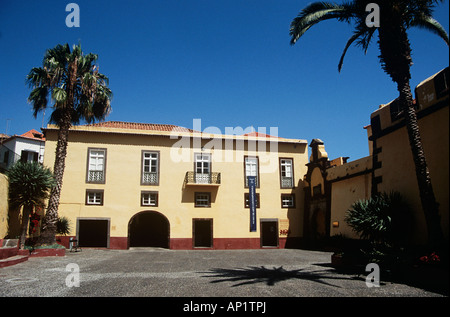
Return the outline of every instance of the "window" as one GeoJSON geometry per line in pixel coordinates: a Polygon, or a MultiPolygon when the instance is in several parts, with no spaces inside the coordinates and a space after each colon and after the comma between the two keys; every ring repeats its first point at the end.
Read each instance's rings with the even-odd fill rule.
{"type": "Polygon", "coordinates": [[[398,97],[397,99],[396,99],[390,103],[389,109],[390,111],[391,122],[393,122],[402,118],[402,111],[400,101],[398,97]]]}
{"type": "Polygon", "coordinates": [[[210,199],[211,197],[210,193],[195,193],[195,207],[211,207],[210,199]]]}
{"type": "MultiPolygon", "coordinates": [[[[249,193],[245,193],[245,208],[250,208],[249,199],[249,193]]],[[[256,204],[256,208],[260,208],[260,194],[258,193],[257,192],[255,196],[256,204]]]]}
{"type": "Polygon", "coordinates": [[[141,183],[144,185],[159,185],[159,152],[152,152],[142,151],[142,172],[141,183]]]}
{"type": "Polygon", "coordinates": [[[9,161],[9,152],[11,151],[7,150],[6,151],[5,153],[4,151],[4,156],[3,163],[7,165],[9,161]]]}
{"type": "Polygon", "coordinates": [[[292,188],[294,187],[293,166],[293,159],[280,159],[280,172],[281,184],[281,188],[292,188]]]}
{"type": "Polygon", "coordinates": [[[90,148],[88,151],[88,162],[87,183],[105,183],[105,176],[106,154],[106,149],[94,149],[90,148]]]}
{"type": "Polygon", "coordinates": [[[86,205],[103,205],[103,190],[87,190],[86,193],[86,205]]]}
{"type": "Polygon", "coordinates": [[[281,197],[282,208],[295,208],[295,195],[293,194],[282,194],[281,197]]]}
{"type": "Polygon", "coordinates": [[[434,77],[434,82],[436,93],[436,99],[440,99],[442,98],[447,94],[448,96],[448,94],[450,83],[449,69],[447,68],[434,77]]]}
{"type": "Polygon", "coordinates": [[[37,152],[22,150],[21,152],[21,156],[20,160],[22,163],[33,162],[37,162],[38,160],[38,154],[37,152]]]}
{"type": "Polygon", "coordinates": [[[198,184],[207,184],[211,182],[211,155],[206,153],[196,153],[194,158],[195,160],[194,166],[195,172],[195,182],[198,184]]]}
{"type": "Polygon", "coordinates": [[[258,158],[256,157],[245,157],[245,187],[248,187],[248,181],[247,176],[256,176],[256,187],[259,187],[259,180],[258,173],[259,175],[258,164],[258,158]]]}
{"type": "Polygon", "coordinates": [[[153,206],[157,207],[158,205],[158,192],[141,192],[141,206],[153,206]]]}

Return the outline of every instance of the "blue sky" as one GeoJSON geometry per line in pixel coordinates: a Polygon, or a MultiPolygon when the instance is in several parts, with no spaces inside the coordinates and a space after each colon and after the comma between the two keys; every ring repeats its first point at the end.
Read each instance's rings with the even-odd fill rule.
{"type": "MultiPolygon", "coordinates": [[[[45,50],[60,43],[81,44],[84,53],[98,53],[100,71],[109,77],[114,97],[112,103],[113,110],[108,120],[172,124],[193,128],[193,119],[201,118],[203,128],[214,126],[225,132],[225,127],[260,127],[264,128],[277,127],[280,137],[305,139],[309,142],[315,137],[323,140],[330,158],[349,156],[351,161],[369,154],[366,131],[362,128],[370,123],[369,115],[381,105],[398,97],[396,86],[380,68],[375,40],[366,55],[357,47],[349,48],[341,74],[337,70],[337,64],[346,42],[353,32],[351,26],[334,21],[323,22],[310,29],[294,47],[289,44],[289,26],[291,21],[310,1],[292,0],[148,0],[73,1],[80,6],[80,28],[67,28],[65,6],[72,1],[53,0],[33,1],[0,0],[0,133],[21,134],[33,128],[39,130],[43,120],[42,114],[35,120],[27,100],[30,90],[25,84],[25,78],[32,67],[41,66],[45,50]]],[[[421,29],[410,29],[409,34],[413,51],[412,86],[449,65],[449,48],[440,38],[421,29]]],[[[436,8],[434,17],[449,31],[449,8],[446,2],[436,8]]],[[[44,125],[49,116],[47,112],[44,125]]]]}

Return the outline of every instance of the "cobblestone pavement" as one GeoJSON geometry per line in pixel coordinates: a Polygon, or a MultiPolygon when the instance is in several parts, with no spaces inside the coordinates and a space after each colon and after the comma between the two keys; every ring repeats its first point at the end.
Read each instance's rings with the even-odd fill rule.
{"type": "Polygon", "coordinates": [[[402,284],[383,281],[382,275],[380,287],[366,287],[366,272],[342,274],[329,266],[331,253],[327,252],[282,249],[252,250],[189,250],[185,251],[157,249],[105,250],[84,249],[80,252],[66,252],[66,256],[62,257],[29,258],[28,261],[9,267],[0,268],[0,296],[5,297],[37,296],[42,297],[52,296],[63,297],[127,297],[131,296],[146,297],[319,297],[438,297],[442,295],[402,284]],[[79,273],[77,280],[77,269],[79,273]]]}

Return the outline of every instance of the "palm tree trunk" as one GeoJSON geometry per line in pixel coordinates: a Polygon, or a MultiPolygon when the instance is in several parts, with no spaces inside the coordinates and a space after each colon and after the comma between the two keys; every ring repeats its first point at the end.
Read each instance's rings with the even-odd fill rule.
{"type": "Polygon", "coordinates": [[[30,215],[33,207],[32,205],[27,205],[23,206],[22,218],[21,233],[19,240],[19,245],[21,250],[23,250],[24,249],[27,233],[29,222],[30,215]]]}
{"type": "Polygon", "coordinates": [[[415,166],[416,177],[418,184],[421,202],[424,213],[428,231],[428,242],[431,248],[437,248],[444,238],[440,222],[439,209],[434,193],[428,168],[420,136],[416,112],[414,106],[409,81],[406,81],[398,83],[398,89],[400,93],[400,101],[404,114],[409,141],[415,166]]]}
{"type": "Polygon", "coordinates": [[[438,207],[432,187],[431,180],[426,161],[421,140],[417,118],[410,86],[410,68],[412,64],[411,51],[409,40],[405,29],[401,23],[395,23],[395,21],[400,21],[396,15],[391,12],[386,11],[381,22],[383,27],[379,28],[379,47],[381,53],[379,57],[384,71],[388,74],[397,85],[399,93],[399,100],[404,117],[415,168],[416,175],[422,207],[426,221],[428,236],[428,243],[430,247],[435,248],[443,241],[443,235],[440,220],[438,207]]]}
{"type": "Polygon", "coordinates": [[[50,245],[56,243],[56,225],[58,217],[58,211],[61,192],[63,181],[63,177],[65,166],[65,159],[67,154],[67,150],[69,129],[71,125],[69,117],[67,118],[60,124],[60,128],[58,133],[58,137],[54,167],[55,186],[52,189],[50,194],[48,206],[42,225],[41,234],[38,243],[40,245],[50,245]]]}
{"type": "Polygon", "coordinates": [[[67,95],[59,125],[58,139],[57,143],[54,167],[53,171],[56,185],[52,188],[49,200],[48,208],[44,218],[40,237],[38,243],[41,245],[45,244],[50,245],[56,243],[56,234],[58,215],[59,202],[63,183],[63,177],[65,166],[65,160],[67,153],[69,130],[71,126],[74,101],[75,86],[77,78],[77,74],[78,58],[76,57],[68,66],[68,79],[66,89],[67,95]]]}

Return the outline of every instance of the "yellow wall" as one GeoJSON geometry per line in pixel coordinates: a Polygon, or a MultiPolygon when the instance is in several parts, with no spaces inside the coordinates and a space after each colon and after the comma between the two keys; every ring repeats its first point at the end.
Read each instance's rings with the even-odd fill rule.
{"type": "MultiPolygon", "coordinates": [[[[411,230],[411,242],[421,244],[427,241],[427,229],[421,204],[413,160],[404,120],[401,115],[395,116],[395,100],[386,105],[382,105],[371,114],[371,124],[365,127],[369,140],[370,156],[347,163],[342,164],[342,160],[338,159],[327,161],[325,181],[319,167],[315,167],[311,172],[309,185],[311,190],[318,184],[326,187],[325,195],[330,216],[330,236],[342,234],[348,237],[358,238],[352,230],[345,222],[346,213],[353,203],[362,199],[368,199],[373,192],[386,192],[397,191],[402,195],[411,208],[413,217],[413,226],[411,230]]],[[[418,122],[423,146],[435,195],[438,202],[442,226],[444,234],[448,240],[449,206],[449,119],[449,100],[448,79],[446,86],[443,81],[444,73],[449,77],[448,68],[426,79],[417,86],[415,91],[418,122]]],[[[323,197],[318,197],[314,203],[318,204],[323,197]]]]}
{"type": "Polygon", "coordinates": [[[364,174],[337,182],[331,184],[332,191],[331,200],[331,213],[330,236],[342,234],[343,235],[350,238],[358,238],[357,234],[349,227],[345,221],[347,210],[349,210],[352,204],[357,201],[363,199],[368,199],[370,196],[370,190],[371,174],[364,174]]]}
{"type": "MultiPolygon", "coordinates": [[[[414,223],[412,230],[414,234],[414,242],[419,243],[426,241],[427,233],[425,220],[421,205],[414,165],[407,132],[405,127],[397,128],[401,120],[391,121],[389,109],[391,103],[372,113],[371,117],[380,116],[381,129],[392,129],[392,131],[376,138],[376,147],[381,149],[377,159],[381,163],[381,167],[376,169],[374,173],[375,177],[382,176],[382,181],[377,187],[378,192],[388,192],[394,190],[400,192],[410,206],[413,211],[414,223]]],[[[433,76],[420,84],[416,89],[416,94],[420,107],[418,111],[420,133],[435,195],[439,205],[442,227],[445,235],[448,239],[449,207],[448,193],[449,187],[449,106],[448,91],[444,97],[437,99],[434,90],[433,76]]]]}
{"type": "MultiPolygon", "coordinates": [[[[418,233],[422,233],[416,240],[423,241],[426,237],[426,227],[425,220],[421,205],[415,172],[415,167],[413,161],[406,129],[400,129],[378,140],[377,141],[377,146],[382,148],[382,152],[378,154],[383,166],[375,171],[375,176],[382,176],[382,181],[378,186],[378,191],[383,192],[388,192],[394,190],[399,191],[414,211],[414,222],[416,226],[413,231],[418,233]]],[[[419,124],[423,146],[427,161],[432,183],[436,198],[440,205],[441,221],[444,224],[448,224],[448,185],[449,173],[448,166],[449,158],[448,145],[449,143],[448,132],[448,106],[440,111],[432,114],[420,120],[419,124]],[[434,127],[444,127],[447,126],[447,128],[437,129],[434,127]]],[[[448,225],[444,225],[443,228],[448,238],[448,225]]]]}
{"type": "MultiPolygon", "coordinates": [[[[70,218],[72,231],[70,235],[76,235],[76,218],[81,217],[101,217],[110,218],[110,237],[128,237],[128,224],[132,216],[144,210],[155,210],[166,216],[170,223],[170,238],[192,238],[192,218],[213,218],[213,238],[260,238],[259,218],[274,218],[290,221],[291,237],[302,237],[303,184],[301,180],[306,171],[308,158],[306,142],[296,141],[285,143],[278,143],[278,156],[294,158],[294,174],[296,186],[294,189],[280,189],[279,160],[276,156],[275,170],[264,172],[271,169],[264,162],[265,153],[249,150],[247,145],[242,149],[221,152],[218,148],[209,149],[208,140],[202,142],[206,153],[212,153],[212,172],[221,172],[221,184],[217,186],[183,185],[186,172],[194,170],[194,153],[201,152],[201,147],[193,148],[191,138],[186,161],[173,162],[173,145],[181,139],[172,139],[167,136],[130,134],[130,131],[122,130],[118,133],[104,133],[80,132],[84,127],[77,127],[70,134],[59,214],[70,218]],[[244,193],[249,191],[244,186],[244,155],[259,155],[261,187],[255,190],[260,193],[261,207],[257,209],[258,232],[249,232],[249,209],[244,207],[244,193]],[[89,148],[106,148],[106,184],[86,184],[87,157],[89,148]],[[160,186],[140,186],[141,168],[141,150],[154,150],[160,152],[160,186]],[[85,189],[104,189],[104,206],[85,206],[85,189]],[[146,190],[159,192],[159,207],[140,207],[140,192],[146,190]],[[194,208],[194,192],[211,192],[211,208],[194,208]],[[297,209],[281,209],[281,193],[295,193],[297,209]],[[224,161],[230,157],[234,157],[233,162],[224,161]]],[[[53,166],[57,135],[56,130],[50,129],[46,131],[45,166],[53,166]]],[[[267,152],[271,148],[267,144],[267,152]]]]}
{"type": "MultiPolygon", "coordinates": [[[[7,234],[8,228],[8,186],[9,184],[8,179],[5,174],[0,173],[0,240],[4,238],[7,234]]],[[[1,248],[1,243],[0,246],[1,248]]]]}
{"type": "Polygon", "coordinates": [[[348,210],[354,202],[363,199],[368,199],[371,195],[371,179],[372,157],[370,156],[338,166],[327,169],[327,181],[331,182],[331,198],[330,236],[341,234],[350,238],[358,238],[352,228],[348,226],[344,219],[348,210]]]}

